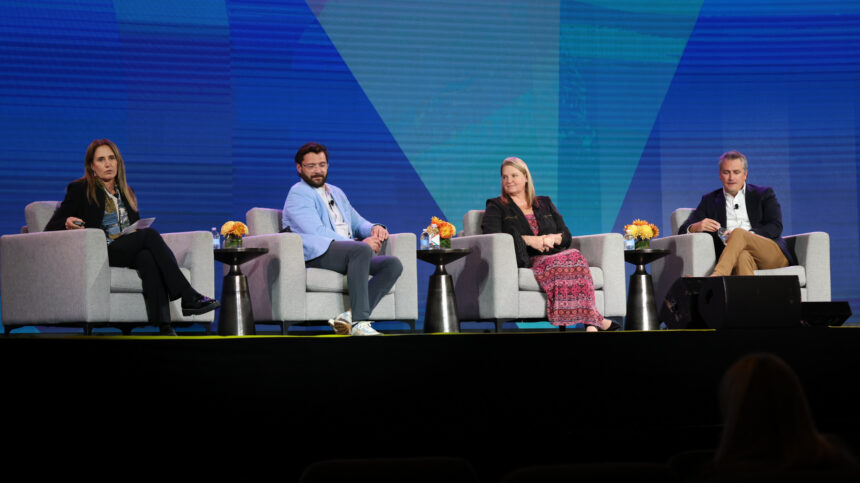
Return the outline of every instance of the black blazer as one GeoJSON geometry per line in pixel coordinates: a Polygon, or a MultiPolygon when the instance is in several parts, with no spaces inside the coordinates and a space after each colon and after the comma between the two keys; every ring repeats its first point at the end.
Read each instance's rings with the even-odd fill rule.
{"type": "MultiPolygon", "coordinates": [[[[791,265],[797,265],[797,257],[780,236],[783,230],[781,208],[772,188],[758,186],[747,183],[746,188],[745,203],[751,226],[751,232],[775,241],[791,265]]],[[[727,218],[726,214],[725,197],[721,188],[703,196],[697,208],[679,229],[679,233],[687,233],[690,225],[698,222],[705,218],[710,218],[725,226],[727,218]]],[[[717,259],[721,255],[724,245],[715,232],[709,234],[713,236],[717,259]]]]}
{"type": "MultiPolygon", "coordinates": [[[[97,204],[93,204],[86,198],[87,181],[84,177],[72,182],[68,185],[65,198],[56,210],[46,226],[45,231],[52,231],[65,230],[65,220],[70,216],[81,218],[84,222],[86,228],[96,228],[100,230],[104,214],[106,194],[102,189],[96,189],[97,204]]],[[[130,222],[134,223],[140,219],[139,213],[131,208],[126,198],[122,197],[130,222]]],[[[121,192],[117,190],[121,197],[121,192]]]]}
{"type": "Polygon", "coordinates": [[[547,252],[542,253],[529,247],[522,239],[522,235],[534,235],[524,214],[514,202],[508,197],[505,204],[500,197],[487,200],[481,228],[484,234],[497,233],[507,233],[513,236],[518,267],[530,267],[529,260],[531,256],[557,253],[569,248],[571,243],[571,235],[560,214],[548,196],[537,196],[532,207],[539,226],[539,235],[562,233],[562,243],[547,252]]]}

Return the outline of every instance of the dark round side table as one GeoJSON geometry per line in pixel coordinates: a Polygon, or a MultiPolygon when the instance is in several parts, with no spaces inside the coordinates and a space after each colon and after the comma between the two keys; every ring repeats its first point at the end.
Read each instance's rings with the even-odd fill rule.
{"type": "Polygon", "coordinates": [[[636,269],[630,278],[624,330],[655,330],[659,328],[659,321],[657,317],[657,312],[652,279],[645,266],[652,262],[670,254],[670,250],[654,249],[640,249],[636,250],[625,250],[625,261],[635,265],[636,269]]]}
{"type": "Polygon", "coordinates": [[[222,305],[220,314],[218,331],[219,335],[255,335],[255,327],[247,279],[240,269],[239,265],[247,262],[268,252],[268,248],[229,248],[213,249],[214,259],[230,266],[229,272],[224,276],[223,281],[221,301],[222,305]]]}
{"type": "Polygon", "coordinates": [[[416,253],[417,258],[437,266],[435,272],[430,276],[426,303],[424,329],[424,333],[454,333],[459,332],[459,321],[452,278],[445,270],[445,265],[469,254],[471,249],[454,249],[441,248],[437,249],[419,249],[416,253]]]}

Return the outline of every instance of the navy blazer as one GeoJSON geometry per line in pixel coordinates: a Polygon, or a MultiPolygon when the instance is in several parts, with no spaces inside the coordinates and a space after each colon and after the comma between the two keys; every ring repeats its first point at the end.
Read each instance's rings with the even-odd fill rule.
{"type": "MultiPolygon", "coordinates": [[[[93,228],[100,229],[104,215],[106,194],[103,189],[96,189],[97,203],[92,203],[86,198],[87,181],[84,177],[72,182],[68,185],[65,198],[55,211],[45,228],[45,231],[52,231],[65,230],[65,222],[68,217],[73,216],[83,220],[86,228],[93,228]]],[[[140,217],[138,212],[131,208],[126,198],[122,197],[131,224],[138,221],[140,217]]],[[[121,192],[117,189],[117,193],[121,196],[121,192]]]]}
{"type": "MultiPolygon", "coordinates": [[[[791,265],[797,265],[797,257],[781,237],[783,228],[781,207],[772,188],[754,185],[747,183],[746,188],[745,202],[752,233],[774,240],[791,265]]],[[[687,233],[690,226],[706,218],[714,219],[722,226],[726,226],[727,221],[725,196],[721,188],[703,196],[697,208],[679,228],[679,234],[687,233]]],[[[711,234],[715,241],[715,248],[718,259],[724,246],[717,234],[713,231],[711,234]]]]}
{"type": "Polygon", "coordinates": [[[542,253],[528,246],[522,238],[522,235],[534,235],[525,216],[518,206],[507,197],[505,202],[499,197],[487,200],[481,228],[483,234],[498,233],[507,233],[513,236],[518,267],[530,267],[530,257],[532,256],[558,253],[569,248],[571,244],[571,235],[560,214],[548,196],[536,196],[532,208],[539,226],[539,235],[562,233],[562,243],[546,252],[542,253]]]}

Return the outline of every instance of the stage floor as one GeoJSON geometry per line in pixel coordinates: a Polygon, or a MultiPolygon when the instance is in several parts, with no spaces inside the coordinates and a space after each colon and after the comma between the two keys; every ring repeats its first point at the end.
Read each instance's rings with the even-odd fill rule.
{"type": "Polygon", "coordinates": [[[45,435],[67,454],[86,450],[78,446],[67,447],[81,432],[99,437],[103,452],[143,450],[143,441],[168,439],[172,451],[203,458],[231,452],[277,463],[289,482],[311,461],[340,457],[457,456],[469,458],[489,480],[526,464],[578,461],[660,461],[685,449],[714,448],[721,424],[716,391],[723,372],[744,353],[767,351],[779,355],[795,369],[805,387],[820,430],[837,434],[856,450],[860,441],[860,392],[854,372],[860,363],[860,331],[859,327],[768,330],[674,331],[586,333],[582,331],[387,335],[379,337],[310,336],[200,337],[13,335],[0,337],[4,392],[2,407],[7,423],[6,440],[21,441],[18,450],[44,446],[45,435]]]}

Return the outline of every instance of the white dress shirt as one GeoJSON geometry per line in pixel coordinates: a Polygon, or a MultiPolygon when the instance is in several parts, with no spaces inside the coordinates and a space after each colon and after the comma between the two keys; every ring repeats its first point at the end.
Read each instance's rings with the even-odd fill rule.
{"type": "Polygon", "coordinates": [[[737,196],[732,196],[724,190],[723,192],[726,202],[726,228],[729,232],[737,228],[742,228],[750,232],[751,227],[745,201],[746,184],[738,191],[737,196]]]}

